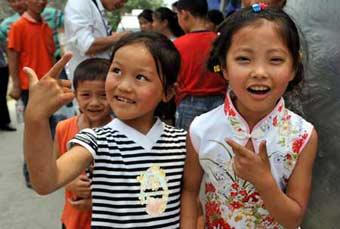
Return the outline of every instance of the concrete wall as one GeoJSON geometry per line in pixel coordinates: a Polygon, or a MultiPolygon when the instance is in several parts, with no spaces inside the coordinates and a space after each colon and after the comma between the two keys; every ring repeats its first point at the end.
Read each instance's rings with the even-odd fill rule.
{"type": "Polygon", "coordinates": [[[311,200],[304,224],[304,228],[313,229],[326,228],[324,229],[340,228],[340,122],[340,28],[339,24],[340,20],[340,0],[288,0],[286,11],[295,18],[305,36],[309,50],[310,58],[303,99],[303,110],[307,119],[315,125],[319,135],[319,148],[318,155],[314,169],[313,180],[313,187],[311,200]]]}

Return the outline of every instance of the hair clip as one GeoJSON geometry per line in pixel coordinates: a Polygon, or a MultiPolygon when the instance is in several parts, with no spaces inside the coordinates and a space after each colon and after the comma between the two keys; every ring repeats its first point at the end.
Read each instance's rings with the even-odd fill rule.
{"type": "Polygon", "coordinates": [[[252,8],[253,12],[257,13],[267,8],[269,6],[265,3],[256,3],[252,5],[252,8]]]}
{"type": "Polygon", "coordinates": [[[213,69],[215,73],[221,72],[221,68],[220,65],[214,65],[213,69]]]}

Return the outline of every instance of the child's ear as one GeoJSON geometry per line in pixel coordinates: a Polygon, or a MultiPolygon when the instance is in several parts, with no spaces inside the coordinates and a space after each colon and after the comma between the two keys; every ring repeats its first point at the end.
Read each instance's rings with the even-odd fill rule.
{"type": "Polygon", "coordinates": [[[227,71],[225,67],[223,67],[222,70],[222,72],[224,79],[228,81],[229,79],[229,75],[228,77],[227,71]]]}
{"type": "Polygon", "coordinates": [[[162,102],[166,103],[168,102],[175,96],[176,92],[177,83],[176,82],[173,86],[169,87],[166,94],[164,93],[163,95],[162,102]]]}
{"type": "Polygon", "coordinates": [[[187,21],[190,16],[191,15],[189,11],[184,10],[180,10],[180,14],[182,19],[186,21],[187,21]]]}

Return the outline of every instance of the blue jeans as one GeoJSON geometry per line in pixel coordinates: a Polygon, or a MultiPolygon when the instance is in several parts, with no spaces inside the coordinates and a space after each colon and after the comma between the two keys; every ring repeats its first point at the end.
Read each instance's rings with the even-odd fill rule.
{"type": "Polygon", "coordinates": [[[179,128],[183,129],[188,130],[192,121],[195,117],[207,112],[211,110],[224,103],[224,95],[202,96],[191,96],[189,95],[184,98],[179,104],[176,111],[176,127],[179,128]]]}

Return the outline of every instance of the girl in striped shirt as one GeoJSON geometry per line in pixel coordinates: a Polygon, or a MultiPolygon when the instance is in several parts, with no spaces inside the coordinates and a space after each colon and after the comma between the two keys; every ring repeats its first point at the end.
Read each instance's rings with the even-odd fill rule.
{"type": "Polygon", "coordinates": [[[49,132],[48,117],[61,106],[67,103],[73,99],[73,94],[69,87],[71,82],[58,80],[58,74],[71,57],[68,53],[38,83],[33,69],[26,69],[30,79],[30,100],[26,111],[25,130],[25,155],[27,160],[34,189],[41,195],[49,194],[73,180],[93,162],[92,193],[92,228],[179,228],[180,196],[183,168],[185,157],[185,140],[186,132],[167,125],[159,119],[167,103],[175,95],[174,87],[180,65],[180,57],[172,42],[162,35],[150,32],[141,32],[127,35],[115,44],[110,67],[106,82],[106,97],[116,117],[113,121],[101,128],[82,130],[74,139],[69,142],[69,151],[57,160],[53,157],[51,136],[49,132]]]}

